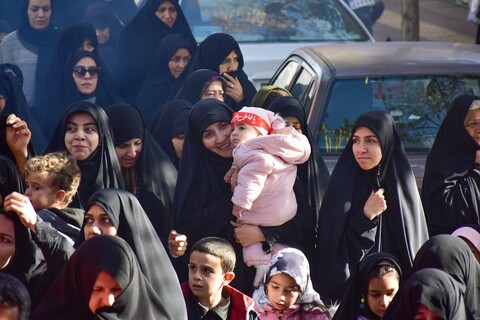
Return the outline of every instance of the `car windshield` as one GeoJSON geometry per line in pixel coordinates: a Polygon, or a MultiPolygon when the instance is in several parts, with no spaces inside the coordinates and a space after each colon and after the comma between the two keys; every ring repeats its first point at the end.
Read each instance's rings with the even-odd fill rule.
{"type": "Polygon", "coordinates": [[[428,152],[432,145],[439,127],[444,118],[451,103],[456,96],[463,94],[479,94],[480,76],[416,76],[396,77],[371,77],[343,80],[337,80],[332,83],[327,100],[323,118],[316,132],[316,140],[323,154],[332,154],[341,152],[349,140],[354,121],[361,114],[368,111],[379,110],[387,111],[394,119],[402,142],[407,152],[428,152]]]}
{"type": "Polygon", "coordinates": [[[323,42],[370,41],[369,37],[352,16],[338,0],[247,0],[240,1],[236,0],[182,0],[182,7],[194,35],[198,42],[213,33],[221,32],[230,33],[239,43],[252,42],[323,42]]]}

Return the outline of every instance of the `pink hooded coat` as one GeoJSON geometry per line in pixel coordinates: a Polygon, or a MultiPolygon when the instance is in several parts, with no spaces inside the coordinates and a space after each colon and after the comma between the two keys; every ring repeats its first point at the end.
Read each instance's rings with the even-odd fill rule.
{"type": "MultiPolygon", "coordinates": [[[[296,165],[303,163],[308,160],[311,150],[308,139],[293,128],[289,134],[275,134],[257,137],[240,144],[234,151],[234,165],[240,169],[238,176],[238,184],[233,192],[232,203],[247,210],[242,213],[242,219],[237,220],[237,223],[267,226],[279,226],[293,218],[297,210],[297,203],[293,188],[295,182],[297,171],[296,165]]],[[[248,265],[267,264],[271,255],[265,255],[259,242],[251,246],[244,248],[244,260],[248,265]]]]}

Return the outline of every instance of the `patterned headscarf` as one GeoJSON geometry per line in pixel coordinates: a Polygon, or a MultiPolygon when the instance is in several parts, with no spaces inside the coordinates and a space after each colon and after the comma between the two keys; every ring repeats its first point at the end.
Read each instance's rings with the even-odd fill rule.
{"type": "Polygon", "coordinates": [[[319,295],[313,288],[310,276],[310,269],[308,261],[304,254],[300,250],[292,248],[284,248],[271,257],[269,268],[264,277],[263,283],[254,291],[253,298],[256,304],[259,308],[261,312],[265,311],[264,306],[267,305],[272,306],[267,295],[267,286],[272,276],[282,273],[286,274],[293,278],[300,289],[301,293],[295,304],[300,306],[305,311],[314,309],[315,307],[324,305],[319,295]]]}

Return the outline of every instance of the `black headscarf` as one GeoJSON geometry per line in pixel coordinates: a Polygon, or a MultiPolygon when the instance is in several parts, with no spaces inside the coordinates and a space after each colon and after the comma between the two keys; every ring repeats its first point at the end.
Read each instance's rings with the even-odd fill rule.
{"type": "Polygon", "coordinates": [[[205,69],[199,69],[189,75],[183,84],[178,91],[174,98],[176,100],[185,100],[189,102],[193,105],[200,100],[203,91],[212,81],[219,80],[222,82],[222,86],[225,93],[226,84],[225,79],[219,75],[216,71],[205,69]]]}
{"type": "Polygon", "coordinates": [[[27,285],[29,281],[36,264],[35,253],[35,246],[31,238],[29,230],[25,228],[17,214],[13,212],[7,212],[3,211],[3,202],[6,196],[15,191],[16,192],[23,193],[24,190],[22,181],[14,163],[2,156],[0,156],[0,198],[1,207],[0,214],[13,222],[15,235],[15,252],[11,260],[7,266],[0,270],[0,272],[11,274],[21,281],[26,285],[27,285]]]}
{"type": "MultiPolygon", "coordinates": [[[[216,236],[224,238],[231,242],[236,250],[237,254],[241,254],[241,249],[233,240],[233,228],[229,222],[232,218],[233,205],[231,201],[232,194],[229,184],[223,182],[223,177],[232,164],[233,158],[224,158],[205,148],[202,139],[203,132],[209,125],[219,122],[225,122],[230,123],[233,110],[224,103],[215,99],[205,99],[200,101],[193,106],[189,115],[187,128],[174,198],[174,228],[180,233],[186,234],[190,243],[194,243],[206,236],[216,236]]],[[[188,257],[182,257],[175,260],[177,272],[181,281],[186,281],[188,257]]],[[[237,265],[242,264],[241,260],[237,265]]]]}
{"type": "Polygon", "coordinates": [[[96,150],[86,160],[76,161],[81,171],[81,181],[76,196],[70,205],[71,207],[86,208],[89,197],[97,190],[105,188],[124,188],[124,184],[119,163],[113,145],[113,139],[109,125],[108,118],[104,110],[93,103],[81,101],[70,105],[63,116],[53,136],[47,149],[48,152],[59,151],[67,151],[65,144],[65,134],[68,120],[71,115],[77,113],[89,113],[94,119],[98,128],[99,140],[99,144],[96,150]]]}
{"type": "Polygon", "coordinates": [[[422,190],[422,198],[430,234],[450,233],[458,227],[465,224],[480,224],[480,208],[478,199],[480,199],[480,166],[475,163],[475,155],[480,147],[471,137],[464,126],[464,121],[471,105],[474,100],[480,100],[480,97],[465,95],[456,98],[438,131],[434,142],[426,161],[422,190]]]}
{"type": "Polygon", "coordinates": [[[183,12],[177,0],[169,0],[176,8],[177,12],[177,17],[174,25],[170,28],[157,17],[155,13],[160,4],[167,0],[147,0],[146,4],[142,7],[131,21],[122,31],[120,35],[117,54],[114,71],[114,75],[117,82],[117,88],[122,94],[126,102],[134,103],[141,87],[156,60],[156,55],[158,51],[163,49],[157,47],[164,37],[170,34],[179,34],[184,35],[192,48],[196,48],[197,45],[183,12]]]}
{"type": "Polygon", "coordinates": [[[237,72],[229,72],[230,76],[237,77],[243,89],[245,99],[238,103],[228,96],[225,97],[225,102],[235,110],[239,110],[244,106],[249,106],[256,92],[254,85],[248,80],[248,77],[243,70],[244,63],[243,56],[238,43],[231,35],[224,33],[216,33],[207,37],[200,44],[191,64],[190,72],[200,69],[209,69],[219,73],[219,66],[232,51],[237,52],[239,65],[237,72]]]}
{"type": "Polygon", "coordinates": [[[480,319],[480,267],[469,247],[463,240],[457,237],[449,235],[439,235],[433,237],[426,242],[418,252],[415,258],[412,270],[414,272],[426,268],[434,268],[443,270],[451,276],[457,281],[462,293],[464,294],[464,299],[468,310],[475,319],[480,319]]]}
{"type": "Polygon", "coordinates": [[[10,64],[0,64],[0,93],[6,100],[6,106],[0,116],[0,129],[3,134],[0,135],[3,142],[0,142],[0,154],[6,156],[13,161],[15,161],[13,154],[7,145],[5,136],[6,124],[6,119],[10,114],[14,114],[18,117],[26,122],[32,134],[31,140],[29,146],[29,155],[39,154],[43,153],[46,146],[46,141],[38,123],[26,101],[21,85],[23,78],[21,71],[17,66],[10,64]]]}
{"type": "Polygon", "coordinates": [[[110,1],[102,0],[76,0],[81,3],[79,4],[80,8],[77,12],[86,12],[95,4],[99,4],[106,5],[110,11],[114,14],[122,25],[126,25],[135,15],[139,10],[139,9],[135,3],[135,0],[114,0],[110,1]]]}
{"type": "MultiPolygon", "coordinates": [[[[142,150],[135,166],[136,180],[136,189],[132,185],[128,186],[128,179],[124,175],[124,181],[130,192],[137,190],[136,195],[147,214],[155,229],[160,236],[166,237],[172,228],[172,214],[173,198],[177,176],[177,171],[165,153],[160,147],[146,128],[139,110],[131,105],[125,104],[117,104],[110,107],[106,110],[113,131],[114,145],[117,146],[127,141],[135,138],[143,140],[142,150]]],[[[122,172],[126,173],[126,169],[122,168],[122,172]]]]}
{"type": "Polygon", "coordinates": [[[100,56],[111,72],[113,69],[113,64],[116,57],[117,43],[123,26],[121,22],[109,5],[119,1],[114,1],[109,3],[103,2],[90,4],[86,9],[84,16],[84,21],[91,24],[95,29],[104,29],[108,27],[109,31],[109,38],[107,42],[102,44],[98,43],[98,51],[100,56]]]}
{"type": "Polygon", "coordinates": [[[298,169],[297,174],[308,196],[310,204],[317,214],[318,215],[322,201],[330,176],[328,169],[320,153],[318,146],[315,141],[308,126],[305,111],[297,100],[291,97],[278,97],[271,105],[269,110],[283,117],[289,116],[293,116],[299,119],[301,123],[302,132],[307,138],[310,143],[312,151],[308,161],[300,165],[296,165],[298,169]]]}
{"type": "MultiPolygon", "coordinates": [[[[136,197],[127,191],[115,189],[103,189],[94,193],[89,200],[88,207],[90,207],[94,204],[99,205],[111,219],[114,226],[117,230],[117,236],[125,240],[132,249],[138,260],[141,270],[150,283],[162,302],[171,301],[172,297],[178,298],[181,293],[179,282],[168,256],[158,236],[145,212],[136,197]]],[[[168,314],[173,319],[183,319],[185,312],[183,302],[168,303],[168,314]]],[[[76,246],[81,245],[84,241],[84,232],[85,222],[83,223],[76,246]]]]}
{"type": "Polygon", "coordinates": [[[62,32],[52,59],[49,64],[49,68],[45,80],[42,84],[41,96],[36,99],[40,102],[41,109],[46,108],[51,96],[55,93],[55,89],[62,83],[62,79],[64,75],[64,70],[70,54],[81,49],[85,39],[89,39],[94,50],[95,55],[96,54],[97,44],[97,38],[95,30],[92,25],[85,23],[79,23],[69,27],[62,32]]]}
{"type": "MultiPolygon", "coordinates": [[[[186,310],[179,287],[177,292],[172,292],[170,287],[162,287],[158,292],[149,282],[147,278],[143,273],[134,253],[128,243],[118,237],[104,235],[93,237],[80,246],[72,256],[65,267],[55,280],[33,313],[32,318],[36,320],[47,319],[173,319],[186,319],[186,310]],[[89,302],[96,279],[101,271],[108,272],[118,283],[122,290],[112,306],[100,308],[95,316],[89,309],[89,302]],[[171,312],[174,306],[183,312],[178,314],[171,312]]],[[[158,273],[163,273],[164,270],[159,269],[158,273]]]]}
{"type": "Polygon", "coordinates": [[[383,318],[385,320],[414,320],[419,304],[422,304],[430,310],[434,312],[444,319],[449,320],[462,320],[469,319],[461,291],[454,279],[444,272],[440,270],[427,268],[419,271],[410,276],[402,286],[389,306],[383,318]]]}
{"type": "Polygon", "coordinates": [[[45,134],[48,140],[57,126],[62,115],[68,106],[75,102],[90,99],[94,99],[96,105],[104,108],[113,104],[121,102],[121,98],[117,94],[109,81],[109,77],[105,69],[102,68],[103,63],[95,53],[84,51],[74,51],[69,57],[65,66],[62,80],[57,88],[52,100],[49,104],[45,111],[43,125],[45,134]],[[90,95],[85,95],[81,94],[76,86],[72,69],[79,60],[88,56],[93,59],[98,67],[100,67],[96,90],[90,95]]]}
{"type": "Polygon", "coordinates": [[[192,49],[185,36],[177,34],[165,36],[160,45],[161,50],[153,67],[142,86],[137,98],[136,103],[142,113],[148,128],[152,128],[153,123],[158,117],[165,103],[171,100],[176,94],[178,90],[185,80],[188,72],[188,64],[182,74],[175,80],[168,66],[171,59],[178,49],[185,48],[192,54],[192,49]]]}
{"type": "Polygon", "coordinates": [[[190,102],[183,100],[173,100],[165,105],[159,117],[155,122],[153,126],[152,133],[153,136],[168,156],[173,164],[178,170],[180,160],[177,156],[172,142],[172,138],[179,134],[185,134],[188,121],[188,116],[192,107],[190,102]]]}
{"type": "Polygon", "coordinates": [[[381,252],[377,252],[366,256],[358,265],[355,273],[351,277],[348,285],[339,307],[335,313],[334,319],[347,320],[357,320],[358,316],[363,316],[370,320],[378,320],[381,318],[373,313],[366,302],[367,299],[365,298],[365,303],[361,302],[362,296],[367,297],[369,284],[369,276],[374,269],[380,265],[389,265],[395,268],[400,277],[402,275],[401,270],[395,257],[387,253],[381,252]],[[359,306],[363,304],[363,307],[359,306]]]}
{"type": "Polygon", "coordinates": [[[226,194],[232,195],[228,184],[219,184],[225,174],[231,166],[233,158],[224,158],[205,148],[202,139],[203,131],[210,125],[217,122],[230,122],[234,111],[224,103],[215,99],[204,99],[194,105],[189,115],[189,122],[187,130],[175,193],[174,204],[174,218],[177,223],[184,219],[182,210],[188,198],[192,184],[198,185],[204,193],[208,194],[214,199],[222,198],[226,194]]]}
{"type": "Polygon", "coordinates": [[[35,106],[39,105],[39,99],[42,95],[41,88],[43,88],[42,84],[46,79],[47,72],[51,62],[55,48],[60,37],[61,31],[54,26],[53,20],[54,12],[53,0],[50,0],[51,4],[52,14],[48,27],[43,30],[35,30],[30,25],[28,15],[28,8],[30,0],[23,0],[21,8],[21,17],[20,26],[18,30],[18,35],[19,39],[27,49],[37,54],[38,56],[35,78],[35,95],[36,99],[35,106]]]}
{"type": "Polygon", "coordinates": [[[362,115],[355,121],[352,136],[358,126],[365,126],[374,132],[379,139],[383,155],[379,165],[371,170],[365,171],[360,168],[353,155],[351,138],[342,153],[331,176],[320,211],[319,218],[316,259],[318,276],[317,288],[323,298],[339,299],[347,280],[365,254],[369,252],[387,252],[397,257],[403,271],[408,272],[412,265],[415,254],[428,238],[426,223],[415,179],[391,116],[381,111],[373,111],[362,115]],[[385,189],[384,195],[388,208],[379,216],[370,221],[364,214],[363,208],[372,191],[377,191],[380,187],[385,189]]]}

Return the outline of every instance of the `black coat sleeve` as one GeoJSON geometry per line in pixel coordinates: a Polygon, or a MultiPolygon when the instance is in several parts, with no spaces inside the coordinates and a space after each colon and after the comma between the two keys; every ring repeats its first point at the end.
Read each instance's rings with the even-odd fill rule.
{"type": "Polygon", "coordinates": [[[431,236],[445,233],[450,234],[459,226],[467,224],[480,224],[480,203],[478,199],[480,199],[480,165],[474,165],[475,166],[463,176],[455,175],[446,179],[442,189],[436,191],[436,195],[430,197],[434,203],[426,204],[426,215],[429,232],[431,236]]]}
{"type": "Polygon", "coordinates": [[[187,235],[189,244],[193,245],[197,241],[202,238],[208,236],[216,236],[224,238],[228,238],[228,232],[232,233],[233,228],[229,222],[235,219],[232,213],[233,205],[231,201],[232,194],[231,191],[227,191],[219,198],[215,199],[203,192],[194,184],[189,194],[188,200],[181,212],[178,226],[176,226],[177,231],[187,235]]]}

